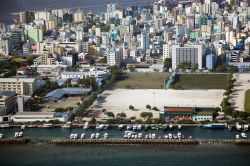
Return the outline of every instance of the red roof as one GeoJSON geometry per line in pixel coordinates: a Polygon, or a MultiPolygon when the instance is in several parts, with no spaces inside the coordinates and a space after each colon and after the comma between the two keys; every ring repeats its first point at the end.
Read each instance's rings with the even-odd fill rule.
{"type": "Polygon", "coordinates": [[[173,107],[169,108],[164,108],[164,111],[171,112],[193,112],[193,108],[182,108],[176,107],[173,107]]]}

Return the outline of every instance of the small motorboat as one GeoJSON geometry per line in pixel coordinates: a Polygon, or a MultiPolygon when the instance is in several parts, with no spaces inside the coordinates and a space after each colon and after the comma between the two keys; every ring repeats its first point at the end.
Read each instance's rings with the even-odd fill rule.
{"type": "Polygon", "coordinates": [[[151,138],[154,139],[156,138],[156,134],[153,133],[151,138]]]}
{"type": "Polygon", "coordinates": [[[19,133],[17,132],[15,132],[14,137],[17,138],[19,137],[19,133]]]}
{"type": "Polygon", "coordinates": [[[177,134],[177,138],[180,139],[182,138],[182,136],[181,132],[178,132],[177,134]]]}
{"type": "Polygon", "coordinates": [[[19,138],[23,137],[23,132],[19,132],[18,135],[19,138]]]}
{"type": "Polygon", "coordinates": [[[240,139],[240,135],[236,135],[236,139],[240,139]]]}
{"type": "Polygon", "coordinates": [[[138,136],[139,139],[143,138],[142,137],[142,133],[139,133],[138,136]]]}
{"type": "Polygon", "coordinates": [[[93,132],[90,137],[90,139],[94,139],[95,138],[95,134],[93,132]]]}
{"type": "Polygon", "coordinates": [[[22,125],[21,128],[23,130],[27,127],[24,125],[22,125]]]}
{"type": "Polygon", "coordinates": [[[123,126],[125,125],[121,124],[119,126],[118,124],[118,129],[121,130],[125,127],[123,126]]]}
{"type": "Polygon", "coordinates": [[[127,130],[131,130],[132,129],[132,125],[127,125],[127,130]]]}
{"type": "Polygon", "coordinates": [[[100,138],[100,134],[98,133],[96,133],[95,136],[96,139],[99,139],[100,138]]]}
{"type": "Polygon", "coordinates": [[[135,131],[137,130],[137,125],[133,125],[132,130],[135,131]]]}
{"type": "Polygon", "coordinates": [[[36,128],[38,126],[36,125],[27,125],[27,128],[36,128]]]}
{"type": "Polygon", "coordinates": [[[168,135],[164,135],[164,138],[167,139],[169,138],[168,135]]]}
{"type": "Polygon", "coordinates": [[[241,133],[241,137],[245,139],[247,138],[246,134],[245,133],[241,133]]]}
{"type": "Polygon", "coordinates": [[[137,129],[135,129],[139,131],[142,130],[142,125],[137,125],[137,129]]]}
{"type": "Polygon", "coordinates": [[[244,125],[243,126],[243,130],[246,131],[248,130],[249,126],[250,125],[246,124],[244,125]]]}
{"type": "Polygon", "coordinates": [[[105,124],[104,127],[105,130],[109,128],[111,126],[107,124],[105,124]]]}
{"type": "Polygon", "coordinates": [[[78,134],[74,134],[74,139],[78,139],[78,134]]]}
{"type": "Polygon", "coordinates": [[[0,139],[3,138],[3,135],[4,134],[0,133],[0,139]]]}
{"type": "Polygon", "coordinates": [[[74,134],[70,134],[70,139],[74,139],[74,134]]]}
{"type": "Polygon", "coordinates": [[[104,129],[105,125],[103,124],[99,124],[101,125],[97,125],[96,128],[96,129],[100,130],[104,129]]]}
{"type": "Polygon", "coordinates": [[[108,138],[108,133],[106,133],[102,136],[106,139],[108,138]]]}
{"type": "Polygon", "coordinates": [[[169,129],[172,129],[173,128],[173,124],[170,123],[169,125],[169,129]]]}
{"type": "Polygon", "coordinates": [[[178,130],[180,130],[182,126],[180,125],[178,125],[178,130]]]}
{"type": "Polygon", "coordinates": [[[145,135],[145,139],[148,139],[150,137],[147,135],[145,135]]]}
{"type": "Polygon", "coordinates": [[[89,122],[85,122],[83,129],[84,127],[84,131],[85,130],[89,128],[89,122]]]}
{"type": "Polygon", "coordinates": [[[85,133],[82,133],[80,137],[82,139],[86,138],[85,137],[85,133]]]}
{"type": "Polygon", "coordinates": [[[170,139],[174,138],[173,137],[173,136],[170,132],[168,135],[169,140],[170,139]]]}
{"type": "Polygon", "coordinates": [[[163,124],[162,129],[163,130],[167,130],[168,126],[168,124],[163,124]]]}
{"type": "Polygon", "coordinates": [[[242,126],[238,123],[236,123],[236,128],[238,131],[242,130],[242,126]]]}

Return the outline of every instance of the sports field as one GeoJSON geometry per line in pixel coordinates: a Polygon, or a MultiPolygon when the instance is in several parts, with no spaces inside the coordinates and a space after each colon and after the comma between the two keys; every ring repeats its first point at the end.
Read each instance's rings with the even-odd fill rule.
{"type": "Polygon", "coordinates": [[[176,89],[224,89],[227,83],[227,80],[228,74],[181,74],[177,76],[177,78],[175,84],[171,85],[171,88],[176,89]]]}
{"type": "Polygon", "coordinates": [[[166,73],[157,72],[151,73],[146,73],[130,72],[132,73],[128,73],[124,74],[123,79],[111,85],[112,89],[163,89],[164,87],[164,80],[168,78],[170,74],[166,73]]]}

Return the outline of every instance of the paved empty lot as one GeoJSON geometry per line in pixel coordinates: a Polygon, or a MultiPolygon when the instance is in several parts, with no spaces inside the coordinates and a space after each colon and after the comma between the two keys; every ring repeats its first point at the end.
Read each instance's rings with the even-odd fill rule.
{"type": "Polygon", "coordinates": [[[244,111],[244,107],[245,95],[246,90],[250,89],[250,73],[245,73],[241,74],[234,74],[234,78],[236,79],[235,87],[234,87],[232,95],[229,97],[231,98],[230,101],[233,107],[235,107],[236,110],[240,111],[244,111]]]}
{"type": "MultiPolygon", "coordinates": [[[[172,90],[150,89],[132,89],[128,90],[124,89],[117,89],[115,90],[108,90],[103,92],[103,96],[101,100],[94,103],[90,108],[97,109],[106,109],[107,111],[111,111],[115,114],[119,113],[124,112],[126,113],[128,117],[135,116],[140,117],[140,113],[143,111],[147,111],[146,106],[148,103],[151,107],[155,106],[160,109],[164,106],[186,106],[195,107],[193,106],[200,107],[219,107],[221,103],[223,96],[224,90],[172,90]],[[135,107],[135,111],[129,110],[129,105],[133,105],[135,107]]],[[[155,111],[151,111],[153,112],[155,118],[159,118],[159,112],[155,111]]]]}

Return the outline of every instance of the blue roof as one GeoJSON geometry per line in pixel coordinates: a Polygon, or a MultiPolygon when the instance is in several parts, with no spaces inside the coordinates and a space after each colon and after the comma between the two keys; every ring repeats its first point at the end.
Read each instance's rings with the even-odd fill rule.
{"type": "Polygon", "coordinates": [[[90,92],[93,90],[90,88],[63,88],[61,89],[57,89],[49,93],[45,96],[45,98],[49,98],[50,97],[60,99],[65,95],[79,95],[84,94],[88,92],[90,92]]]}

